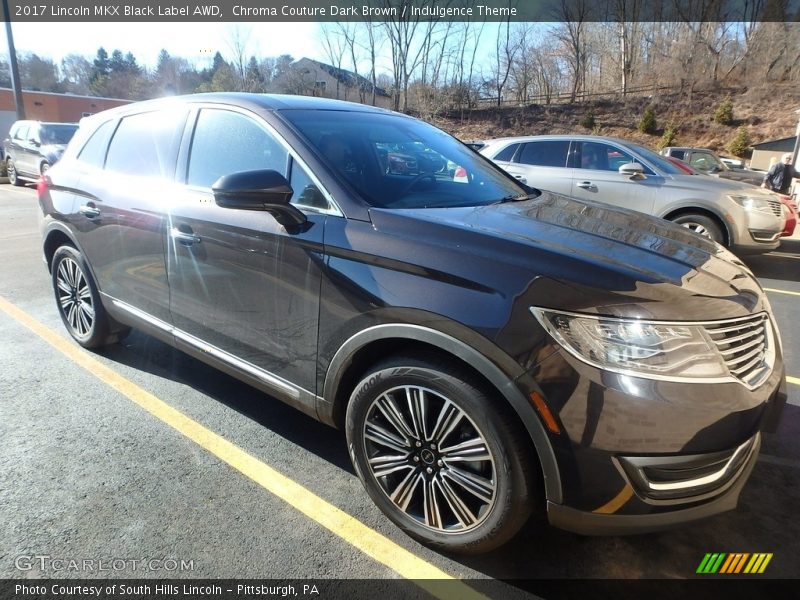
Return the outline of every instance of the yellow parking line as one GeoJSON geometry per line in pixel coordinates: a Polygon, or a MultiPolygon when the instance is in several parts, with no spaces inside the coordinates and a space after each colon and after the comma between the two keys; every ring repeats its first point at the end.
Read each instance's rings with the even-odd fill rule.
{"type": "Polygon", "coordinates": [[[800,296],[800,292],[784,290],[771,288],[762,288],[767,292],[777,293],[789,295],[800,296]]]}
{"type": "Polygon", "coordinates": [[[800,378],[793,377],[789,376],[786,377],[787,382],[796,385],[800,385],[800,378]]]}
{"type": "Polygon", "coordinates": [[[68,358],[163,422],[257,483],[267,490],[356,548],[403,577],[409,579],[432,595],[441,598],[452,597],[476,599],[487,598],[469,586],[415,555],[290,479],[120,375],[94,358],[70,340],[60,336],[8,301],[0,295],[0,308],[9,316],[29,329],[68,358]]]}

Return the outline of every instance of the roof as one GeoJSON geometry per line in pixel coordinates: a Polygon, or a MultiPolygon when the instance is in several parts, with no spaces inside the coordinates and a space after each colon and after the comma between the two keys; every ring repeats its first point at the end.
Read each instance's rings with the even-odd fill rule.
{"type": "Polygon", "coordinates": [[[550,140],[554,141],[567,140],[589,141],[602,142],[611,142],[626,145],[637,144],[631,141],[609,136],[599,136],[587,134],[552,134],[550,135],[534,135],[505,137],[482,140],[486,145],[493,145],[499,142],[516,143],[532,141],[541,141],[550,140]]]}
{"type": "Polygon", "coordinates": [[[752,147],[756,150],[782,152],[790,152],[794,150],[797,136],[790,137],[762,142],[757,144],[752,144],[752,147]]]}
{"type": "Polygon", "coordinates": [[[261,109],[272,110],[289,110],[293,109],[308,110],[325,110],[395,114],[388,110],[358,103],[324,98],[304,96],[272,94],[265,94],[234,92],[215,92],[178,96],[173,96],[133,103],[98,113],[85,119],[95,119],[99,114],[104,118],[138,112],[148,108],[154,109],[164,107],[165,105],[197,102],[227,104],[255,110],[261,109]]]}

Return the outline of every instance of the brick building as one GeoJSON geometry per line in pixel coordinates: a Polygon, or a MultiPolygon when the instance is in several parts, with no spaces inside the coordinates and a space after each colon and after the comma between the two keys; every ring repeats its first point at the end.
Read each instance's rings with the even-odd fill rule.
{"type": "MultiPolygon", "coordinates": [[[[26,119],[53,122],[78,122],[82,117],[129,103],[131,101],[126,100],[30,91],[23,91],[23,101],[26,119]]],[[[6,88],[0,88],[0,132],[3,138],[16,118],[13,90],[6,88]]]]}

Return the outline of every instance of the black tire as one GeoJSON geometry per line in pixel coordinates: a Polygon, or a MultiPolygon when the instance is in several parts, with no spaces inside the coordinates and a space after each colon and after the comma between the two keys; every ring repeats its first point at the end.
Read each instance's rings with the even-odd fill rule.
{"type": "Polygon", "coordinates": [[[725,245],[725,236],[722,229],[715,220],[705,215],[692,213],[686,213],[674,218],[673,222],[682,225],[695,232],[720,244],[725,245]]]}
{"type": "Polygon", "coordinates": [[[9,158],[7,161],[7,172],[10,183],[15,186],[23,186],[24,182],[20,179],[18,175],[13,161],[9,158]]]}
{"type": "Polygon", "coordinates": [[[113,343],[129,332],[127,328],[114,329],[116,323],[112,322],[103,306],[95,283],[81,253],[72,246],[60,246],[54,254],[51,269],[51,277],[58,310],[64,324],[71,336],[84,348],[95,348],[113,343]]]}
{"type": "Polygon", "coordinates": [[[416,540],[443,551],[465,554],[488,552],[511,539],[528,520],[536,499],[532,452],[523,430],[502,400],[487,392],[469,371],[434,357],[397,357],[379,364],[356,385],[347,408],[346,429],[348,448],[357,473],[373,501],[397,525],[416,540]],[[416,407],[417,418],[412,417],[412,406],[416,407]]]}

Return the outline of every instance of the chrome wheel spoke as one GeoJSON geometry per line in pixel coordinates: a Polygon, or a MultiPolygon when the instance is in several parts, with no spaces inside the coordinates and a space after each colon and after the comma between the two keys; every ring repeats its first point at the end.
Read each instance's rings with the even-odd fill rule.
{"type": "Polygon", "coordinates": [[[57,285],[58,289],[66,294],[71,294],[72,289],[64,279],[61,274],[59,270],[59,275],[57,279],[57,285]]]}
{"type": "Polygon", "coordinates": [[[77,312],[78,329],[81,335],[85,335],[90,329],[90,324],[83,310],[81,310],[81,307],[78,307],[77,312]]]}
{"type": "Polygon", "coordinates": [[[59,302],[65,314],[67,314],[70,309],[71,305],[73,305],[74,301],[70,295],[59,295],[59,302]]]}
{"type": "Polygon", "coordinates": [[[414,436],[417,440],[428,440],[426,429],[427,402],[424,389],[415,387],[406,387],[405,390],[408,407],[412,421],[414,436]]]}
{"type": "Polygon", "coordinates": [[[424,476],[421,472],[415,471],[411,471],[390,494],[390,499],[405,512],[409,505],[416,489],[420,482],[424,480],[424,476]]]}
{"type": "Polygon", "coordinates": [[[411,449],[408,442],[398,437],[375,422],[369,422],[366,426],[365,437],[373,442],[385,447],[389,448],[397,452],[404,453],[411,449]]]}
{"type": "Polygon", "coordinates": [[[450,447],[439,449],[444,458],[445,462],[469,462],[490,460],[491,456],[484,440],[480,436],[450,447]]]}
{"type": "Polygon", "coordinates": [[[441,486],[443,496],[449,507],[463,528],[470,527],[478,520],[471,510],[454,489],[448,480],[442,477],[441,486]]]}
{"type": "Polygon", "coordinates": [[[453,404],[449,401],[445,401],[444,405],[440,412],[435,426],[430,439],[436,442],[440,443],[446,439],[459,423],[463,417],[463,413],[453,404]]]}
{"type": "Polygon", "coordinates": [[[73,329],[77,331],[79,327],[78,310],[76,303],[72,303],[68,311],[67,316],[70,325],[73,329]]]}
{"type": "Polygon", "coordinates": [[[376,401],[376,406],[389,424],[401,435],[407,439],[414,437],[414,433],[394,401],[388,394],[384,394],[376,401]]]}
{"type": "Polygon", "coordinates": [[[91,304],[81,303],[80,308],[83,314],[91,321],[94,317],[94,310],[91,304]]]}
{"type": "Polygon", "coordinates": [[[74,286],[71,276],[69,272],[67,264],[70,261],[64,260],[59,264],[58,271],[58,279],[66,284],[67,288],[71,291],[74,286]]]}
{"type": "Polygon", "coordinates": [[[443,477],[453,481],[479,499],[487,503],[491,502],[494,495],[495,487],[493,482],[481,476],[471,472],[448,465],[448,468],[442,471],[443,477]]]}
{"type": "Polygon", "coordinates": [[[437,498],[436,488],[439,484],[435,478],[425,482],[424,489],[424,516],[426,525],[431,528],[440,529],[444,526],[437,498]]]}
{"type": "Polygon", "coordinates": [[[369,459],[369,463],[373,470],[375,477],[379,478],[387,476],[393,473],[408,469],[413,469],[408,460],[408,454],[402,455],[379,455],[369,459]]]}

